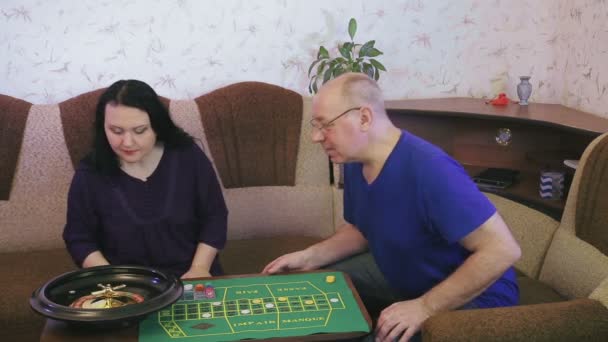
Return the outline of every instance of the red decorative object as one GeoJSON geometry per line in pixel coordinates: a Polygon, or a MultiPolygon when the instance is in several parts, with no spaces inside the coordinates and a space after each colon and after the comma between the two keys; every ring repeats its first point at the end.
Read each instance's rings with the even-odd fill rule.
{"type": "Polygon", "coordinates": [[[510,100],[506,95],[505,93],[499,93],[497,97],[487,102],[488,103],[489,103],[496,106],[505,106],[509,104],[510,100]]]}

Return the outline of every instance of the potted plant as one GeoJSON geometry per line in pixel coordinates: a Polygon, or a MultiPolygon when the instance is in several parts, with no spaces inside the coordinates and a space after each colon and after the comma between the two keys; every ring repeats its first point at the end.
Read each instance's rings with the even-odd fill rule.
{"type": "Polygon", "coordinates": [[[386,71],[386,68],[378,61],[374,57],[384,54],[374,46],[376,40],[371,40],[363,44],[358,44],[353,41],[357,30],[357,23],[355,19],[351,18],[348,25],[348,32],[351,40],[338,45],[339,57],[331,58],[328,51],[324,46],[320,46],[317,55],[317,59],[313,61],[309,68],[308,73],[310,80],[308,89],[311,94],[315,94],[319,87],[318,83],[320,80],[322,85],[329,80],[347,72],[361,72],[366,74],[371,78],[378,80],[380,75],[380,71],[386,71]]]}

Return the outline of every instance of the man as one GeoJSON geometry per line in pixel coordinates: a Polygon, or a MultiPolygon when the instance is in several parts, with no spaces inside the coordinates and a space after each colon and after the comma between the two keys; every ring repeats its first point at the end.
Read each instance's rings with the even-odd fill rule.
{"type": "Polygon", "coordinates": [[[334,163],[344,163],[344,224],[329,238],[304,250],[279,257],[264,268],[263,273],[274,273],[293,270],[312,270],[351,258],[329,267],[344,270],[349,273],[367,305],[375,305],[379,301],[394,302],[380,313],[375,330],[376,341],[407,341],[417,333],[426,319],[440,312],[460,308],[479,308],[516,305],[519,294],[512,265],[521,256],[519,246],[492,204],[477,188],[460,165],[437,147],[393,125],[387,116],[381,91],[375,82],[362,73],[348,73],[326,83],[313,100],[312,139],[321,145],[334,163]]]}

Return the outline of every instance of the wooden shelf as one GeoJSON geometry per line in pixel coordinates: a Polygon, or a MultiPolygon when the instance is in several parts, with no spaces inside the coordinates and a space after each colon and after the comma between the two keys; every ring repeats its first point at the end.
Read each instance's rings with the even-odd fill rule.
{"type": "Polygon", "coordinates": [[[561,128],[574,130],[579,132],[598,133],[608,132],[608,119],[561,105],[555,104],[531,103],[525,107],[514,102],[506,106],[494,106],[486,103],[485,99],[465,98],[455,98],[416,99],[410,100],[390,100],[385,102],[386,108],[393,111],[423,112],[428,115],[455,116],[465,116],[492,119],[535,122],[547,126],[556,126],[561,128]]]}
{"type": "Polygon", "coordinates": [[[540,170],[545,169],[564,171],[566,175],[566,194],[573,171],[562,164],[565,159],[580,159],[584,150],[591,141],[602,133],[608,132],[608,119],[559,105],[534,103],[523,107],[514,102],[504,107],[498,107],[486,104],[483,99],[463,98],[437,99],[386,101],[387,113],[394,124],[440,147],[463,165],[471,175],[476,174],[486,168],[506,168],[520,171],[519,181],[506,189],[492,192],[538,209],[559,219],[565,205],[565,199],[555,200],[543,200],[538,193],[540,170]],[[496,141],[497,130],[507,128],[512,132],[512,142],[507,146],[499,145],[496,141]]]}
{"type": "MultiPolygon", "coordinates": [[[[489,190],[487,189],[481,189],[482,191],[496,194],[528,205],[534,208],[545,212],[553,216],[560,216],[565,204],[565,197],[557,200],[550,200],[541,198],[539,194],[539,183],[540,173],[524,172],[520,172],[517,180],[515,183],[504,189],[489,190]]],[[[468,174],[472,177],[478,174],[487,168],[470,165],[463,165],[468,174]]]]}

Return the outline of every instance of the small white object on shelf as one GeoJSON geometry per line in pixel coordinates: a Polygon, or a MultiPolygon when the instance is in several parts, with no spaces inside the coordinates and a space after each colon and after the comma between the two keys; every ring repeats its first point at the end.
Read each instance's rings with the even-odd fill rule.
{"type": "Polygon", "coordinates": [[[564,165],[565,165],[571,168],[576,169],[578,169],[577,168],[579,161],[580,160],[573,160],[567,159],[565,160],[564,161],[564,165]]]}

